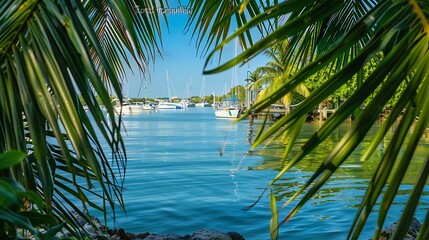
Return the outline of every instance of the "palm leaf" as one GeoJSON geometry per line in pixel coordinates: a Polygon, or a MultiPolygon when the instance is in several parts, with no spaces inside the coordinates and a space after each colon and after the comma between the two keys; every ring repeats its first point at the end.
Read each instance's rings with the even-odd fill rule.
{"type": "MultiPolygon", "coordinates": [[[[44,201],[43,210],[46,214],[54,216],[62,222],[66,222],[66,228],[78,235],[76,230],[79,226],[68,209],[73,209],[85,217],[89,210],[88,206],[106,213],[109,208],[114,216],[117,206],[124,210],[122,195],[122,182],[126,169],[126,160],[125,149],[121,136],[121,118],[116,118],[110,100],[110,95],[115,94],[122,100],[122,82],[125,78],[125,67],[129,67],[132,61],[137,62],[140,71],[144,72],[148,61],[159,51],[160,25],[157,15],[141,14],[135,10],[136,3],[143,8],[155,8],[156,2],[147,0],[135,1],[23,1],[5,1],[0,8],[0,126],[0,153],[14,149],[29,153],[26,160],[1,172],[1,176],[11,178],[23,183],[25,187],[38,193],[44,201]],[[102,111],[95,97],[101,98],[101,103],[105,105],[108,116],[102,111]],[[83,203],[84,211],[75,208],[79,200],[83,203]],[[90,110],[87,114],[83,108],[83,103],[88,104],[90,110]],[[111,150],[111,157],[106,154],[105,144],[111,150]],[[94,195],[100,202],[87,201],[94,195]],[[84,103],[79,100],[81,94],[84,103]]],[[[163,1],[156,1],[163,6],[163,1]]]]}
{"type": "Polygon", "coordinates": [[[279,225],[278,221],[278,217],[277,202],[275,198],[274,192],[271,189],[270,196],[270,205],[272,216],[270,224],[270,235],[271,239],[277,239],[278,237],[279,225]]]}
{"type": "MultiPolygon", "coordinates": [[[[350,129],[310,178],[296,193],[289,197],[285,205],[292,203],[294,199],[300,199],[283,222],[292,217],[329,179],[365,137],[382,112],[384,107],[392,104],[395,95],[400,97],[393,102],[391,113],[364,154],[365,159],[374,152],[378,143],[383,139],[393,122],[400,120],[400,125],[382,158],[364,197],[355,220],[352,224],[349,237],[354,239],[358,237],[379,196],[383,193],[389,179],[395,179],[386,189],[382,203],[385,210],[380,211],[377,231],[373,234],[376,238],[384,222],[386,215],[408,166],[412,161],[416,146],[428,124],[426,117],[416,124],[415,117],[426,113],[427,92],[429,28],[428,20],[429,8],[425,1],[393,1],[389,0],[375,1],[315,1],[287,1],[267,6],[264,12],[254,17],[224,40],[208,55],[205,67],[205,73],[217,73],[248,60],[273,45],[288,39],[287,60],[290,65],[298,66],[297,72],[287,81],[253,105],[251,111],[261,111],[282,98],[312,76],[327,76],[326,80],[299,105],[288,114],[256,137],[253,147],[257,147],[286,132],[299,131],[301,118],[316,106],[351,81],[357,81],[356,88],[351,95],[327,121],[303,146],[287,141],[299,149],[297,154],[283,159],[290,159],[269,185],[273,185],[280,178],[293,166],[301,161],[326,139],[329,135],[353,113],[358,113],[356,120],[350,129]],[[289,15],[283,23],[244,51],[238,56],[211,69],[207,69],[211,61],[218,52],[236,37],[266,21],[276,22],[283,15],[289,15]],[[406,154],[400,158],[397,151],[406,145],[406,154]],[[365,67],[375,63],[374,68],[368,75],[365,71],[365,67]],[[399,171],[394,170],[393,164],[401,166],[399,171]],[[406,113],[400,118],[401,111],[406,113]]],[[[409,200],[401,221],[402,224],[395,237],[400,240],[410,223],[427,177],[425,164],[415,190],[409,200]]],[[[427,231],[422,230],[422,236],[428,236],[427,231]]],[[[427,219],[423,225],[429,225],[427,219]]]]}
{"type": "MultiPolygon", "coordinates": [[[[265,1],[259,1],[251,0],[243,2],[237,0],[231,1],[208,1],[204,2],[195,0],[191,0],[188,5],[192,9],[194,14],[191,15],[187,24],[187,28],[193,27],[192,37],[197,38],[197,48],[202,50],[202,54],[206,54],[210,49],[212,45],[217,45],[233,31],[237,28],[243,29],[243,27],[249,20],[261,13],[260,5],[265,1]],[[203,41],[206,44],[202,45],[203,41]]],[[[249,30],[243,30],[239,35],[241,46],[245,48],[253,45],[252,34],[249,30]]],[[[266,24],[258,24],[256,27],[261,34],[266,32],[267,28],[266,24]]]]}

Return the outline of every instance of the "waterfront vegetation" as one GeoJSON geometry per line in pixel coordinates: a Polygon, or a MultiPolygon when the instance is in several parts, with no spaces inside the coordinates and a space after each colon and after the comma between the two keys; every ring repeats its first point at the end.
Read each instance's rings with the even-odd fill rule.
{"type": "MultiPolygon", "coordinates": [[[[227,99],[234,95],[236,95],[238,99],[245,99],[245,87],[240,85],[239,85],[235,87],[230,89],[226,94],[218,96],[206,95],[208,96],[191,96],[188,98],[190,102],[194,103],[198,103],[203,101],[204,100],[212,105],[214,101],[219,102],[223,100],[221,99],[227,99]]],[[[129,101],[133,102],[148,103],[152,102],[157,103],[161,100],[168,100],[168,97],[146,98],[135,97],[131,97],[123,96],[126,97],[129,101]]],[[[104,104],[102,100],[99,96],[95,96],[95,100],[99,105],[103,105],[104,104]]],[[[83,95],[79,95],[80,102],[83,104],[87,104],[82,96],[83,95]]],[[[115,104],[113,100],[116,99],[116,96],[110,96],[111,102],[113,104],[115,104]]],[[[180,102],[181,98],[173,98],[172,101],[175,101],[180,102]]]]}
{"type": "MultiPolygon", "coordinates": [[[[241,100],[245,99],[245,87],[240,85],[239,85],[235,87],[230,89],[226,94],[218,96],[209,95],[205,96],[191,96],[188,98],[190,102],[194,103],[198,103],[203,101],[203,100],[211,104],[213,104],[214,100],[218,103],[224,99],[232,98],[230,97],[236,95],[238,99],[242,99],[241,100]]],[[[157,98],[130,98],[129,100],[133,102],[158,102],[161,100],[169,99],[166,97],[161,97],[157,98]]],[[[181,98],[173,98],[172,101],[175,101],[180,102],[181,98]]]]}
{"type": "Polygon", "coordinates": [[[122,196],[123,177],[126,171],[126,153],[121,136],[122,118],[116,119],[109,94],[114,94],[122,99],[122,84],[125,76],[124,67],[130,67],[130,61],[136,61],[140,71],[145,71],[148,59],[153,58],[159,48],[159,18],[136,13],[132,1],[25,1],[2,1],[0,9],[0,97],[0,153],[24,153],[25,157],[13,157],[15,164],[3,164],[10,161],[9,155],[2,155],[1,180],[0,232],[1,239],[12,239],[27,233],[37,238],[48,239],[63,227],[80,239],[84,234],[72,211],[89,221],[88,209],[94,209],[105,213],[107,219],[107,209],[125,211],[122,196]],[[79,93],[90,110],[86,113],[79,98],[79,93]],[[97,101],[97,97],[106,108],[108,116],[102,111],[97,101]],[[96,204],[90,199],[101,199],[103,204],[96,204]],[[107,142],[108,149],[103,149],[100,142],[107,142]],[[23,186],[15,191],[11,186],[23,186]],[[84,208],[77,207],[79,201],[84,208]],[[108,157],[107,152],[113,156],[108,157]]]}
{"type": "MultiPolygon", "coordinates": [[[[253,72],[247,80],[256,87],[265,78],[269,91],[264,92],[247,113],[262,111],[278,101],[289,104],[284,97],[296,92],[301,92],[303,101],[288,114],[269,127],[263,127],[252,144],[255,149],[281,136],[283,151],[279,173],[266,188],[275,188],[278,181],[295,165],[308,163],[310,155],[353,114],[355,120],[350,128],[314,170],[314,174],[293,194],[286,196],[271,190],[271,202],[273,215],[271,237],[276,240],[279,227],[293,217],[329,180],[359,145],[385,110],[389,110],[383,123],[363,153],[362,160],[370,159],[394,124],[399,124],[377,163],[355,219],[351,224],[348,238],[357,239],[379,198],[383,207],[379,209],[375,238],[379,235],[391,205],[414,157],[414,152],[429,123],[429,22],[429,6],[425,0],[367,0],[345,1],[341,0],[239,1],[209,1],[189,0],[189,8],[194,10],[187,24],[198,43],[200,51],[207,56],[205,74],[211,74],[223,71],[250,60],[257,54],[277,49],[283,55],[275,74],[267,69],[253,72]],[[301,145],[297,140],[306,115],[322,102],[344,100],[334,114],[301,145]],[[238,37],[243,50],[238,56],[210,69],[208,64],[219,57],[222,48],[238,37]],[[283,208],[277,208],[277,200],[285,201],[284,206],[293,204],[291,211],[283,218],[278,218],[283,208]],[[310,92],[298,91],[304,87],[310,92]]],[[[134,60],[142,73],[147,70],[148,59],[152,59],[160,50],[160,22],[169,20],[163,15],[135,12],[135,3],[131,0],[93,1],[86,0],[58,1],[27,1],[15,0],[5,2],[0,8],[0,178],[0,238],[14,238],[22,233],[19,228],[40,239],[49,239],[63,227],[77,237],[84,235],[71,211],[75,211],[86,220],[89,207],[101,211],[124,209],[122,194],[123,179],[126,171],[126,153],[121,135],[122,117],[116,119],[110,97],[112,93],[122,100],[122,84],[126,75],[124,69],[134,60]],[[93,198],[103,199],[104,203],[101,207],[92,202],[93,198]],[[100,137],[107,142],[109,149],[102,149],[100,137]],[[90,111],[85,113],[79,94],[90,111]],[[101,110],[99,104],[106,106],[107,116],[101,110]],[[77,207],[75,202],[81,202],[83,209],[77,207]],[[108,158],[106,152],[111,152],[113,156],[108,158]]],[[[425,159],[418,168],[413,191],[409,197],[393,239],[402,239],[411,223],[429,176],[429,160],[425,159]]],[[[429,217],[425,218],[418,239],[429,239],[429,217]]],[[[158,3],[164,8],[165,1],[138,1],[146,7],[154,9],[158,3]]],[[[273,63],[278,63],[277,55],[273,54],[273,63]]]]}

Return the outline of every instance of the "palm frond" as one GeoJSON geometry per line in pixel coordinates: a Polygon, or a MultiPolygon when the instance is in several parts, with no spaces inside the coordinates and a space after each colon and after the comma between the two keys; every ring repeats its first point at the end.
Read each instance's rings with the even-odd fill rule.
{"type": "MultiPolygon", "coordinates": [[[[356,84],[356,88],[341,106],[303,146],[295,145],[300,151],[289,158],[284,167],[269,185],[273,185],[293,166],[299,162],[306,161],[306,157],[315,147],[319,145],[353,113],[361,111],[352,126],[315,172],[301,188],[289,198],[285,206],[299,199],[283,222],[292,217],[328,180],[361,142],[386,106],[392,106],[391,112],[366,152],[365,157],[370,156],[394,121],[399,121],[400,125],[382,158],[364,197],[355,220],[352,224],[349,238],[356,239],[359,235],[378,198],[382,193],[389,179],[396,179],[389,184],[382,201],[384,209],[380,213],[374,238],[378,235],[391,204],[409,164],[413,161],[413,154],[420,138],[428,126],[426,117],[416,122],[416,117],[426,113],[428,99],[422,96],[427,95],[429,31],[428,23],[429,5],[424,1],[393,1],[389,0],[375,1],[315,1],[286,1],[270,6],[262,13],[254,17],[222,42],[207,56],[205,73],[216,73],[248,60],[275,44],[288,39],[289,43],[286,53],[287,63],[299,67],[295,74],[287,81],[253,105],[251,111],[261,111],[290,93],[309,78],[318,74],[326,76],[326,80],[317,88],[298,106],[255,139],[253,147],[256,147],[270,139],[292,130],[297,131],[302,124],[302,118],[315,107],[351,81],[356,84]],[[218,51],[236,37],[266,21],[274,21],[287,14],[287,19],[277,28],[236,57],[212,69],[207,69],[208,64],[218,51]],[[365,73],[365,66],[376,63],[372,71],[365,73]],[[398,153],[403,146],[407,153],[400,157],[398,153]],[[394,163],[402,167],[398,170],[393,168],[394,163]]],[[[422,188],[427,179],[427,165],[425,165],[404,213],[401,219],[402,225],[395,237],[400,240],[408,228],[422,192],[422,188]]],[[[287,144],[294,144],[293,138],[287,144]]],[[[427,219],[423,225],[428,226],[427,219]]]]}
{"type": "Polygon", "coordinates": [[[124,210],[122,195],[122,182],[126,169],[125,149],[121,136],[121,117],[116,118],[110,100],[110,94],[116,94],[122,100],[122,82],[124,78],[124,68],[130,65],[131,60],[135,61],[143,72],[150,58],[152,58],[158,49],[160,38],[160,25],[157,15],[141,14],[135,9],[137,3],[140,7],[154,8],[156,3],[152,1],[26,1],[5,1],[0,8],[0,96],[0,153],[14,149],[29,153],[28,157],[20,164],[0,173],[1,176],[12,178],[24,184],[26,188],[38,193],[44,201],[43,212],[67,223],[66,228],[73,230],[80,226],[73,219],[70,209],[74,209],[82,215],[87,214],[90,207],[107,213],[108,208],[115,212],[117,206],[124,210]],[[108,117],[101,109],[95,97],[98,96],[106,108],[108,117]],[[79,94],[91,111],[85,112],[79,94]],[[89,201],[91,195],[99,199],[100,203],[89,201]],[[85,209],[75,208],[79,200],[85,209]],[[107,156],[105,146],[108,146],[112,154],[107,156]]]}
{"type": "MultiPolygon", "coordinates": [[[[240,29],[251,19],[261,13],[261,8],[265,1],[260,1],[250,0],[243,2],[238,0],[228,1],[203,1],[191,0],[189,3],[189,7],[193,9],[193,13],[189,19],[187,26],[188,29],[193,28],[192,36],[197,39],[197,49],[201,49],[201,54],[205,55],[211,48],[214,44],[216,46],[232,32],[239,27],[240,29]]],[[[238,34],[242,48],[247,48],[253,45],[253,33],[249,30],[245,30],[238,34]]],[[[258,32],[262,34],[268,31],[267,24],[262,23],[256,26],[258,32]]]]}

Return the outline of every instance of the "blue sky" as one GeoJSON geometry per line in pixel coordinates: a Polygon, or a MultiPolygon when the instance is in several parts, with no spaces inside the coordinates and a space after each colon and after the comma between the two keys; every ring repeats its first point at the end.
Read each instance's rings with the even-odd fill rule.
{"type": "MultiPolygon", "coordinates": [[[[195,46],[196,39],[191,39],[191,32],[184,34],[184,28],[189,16],[186,14],[166,14],[169,25],[169,32],[164,22],[163,25],[162,39],[163,45],[162,53],[163,57],[157,56],[155,60],[151,60],[149,67],[149,77],[144,78],[138,74],[133,75],[131,71],[127,71],[127,81],[124,86],[124,94],[129,97],[137,97],[141,98],[146,97],[152,98],[159,97],[169,97],[167,82],[167,70],[169,76],[171,97],[185,98],[187,95],[191,96],[210,95],[214,92],[217,96],[229,91],[233,84],[233,69],[217,74],[209,75],[205,75],[205,81],[202,73],[205,57],[201,57],[195,46]],[[204,89],[201,88],[204,80],[204,89]]],[[[248,71],[252,71],[258,67],[266,64],[267,60],[266,56],[259,56],[237,69],[237,84],[244,85],[247,77],[248,71]]],[[[226,60],[234,57],[234,42],[224,50],[222,57],[226,60]]],[[[175,8],[171,4],[170,8],[175,8]]]]}

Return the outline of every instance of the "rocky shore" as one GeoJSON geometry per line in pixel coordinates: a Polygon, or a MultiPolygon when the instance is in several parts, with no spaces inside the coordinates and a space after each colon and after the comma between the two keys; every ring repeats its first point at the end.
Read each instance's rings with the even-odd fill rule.
{"type": "Polygon", "coordinates": [[[82,226],[83,224],[83,228],[88,234],[88,238],[94,240],[245,240],[245,238],[240,234],[236,232],[223,232],[215,230],[209,229],[202,229],[195,232],[191,234],[182,235],[174,234],[155,234],[146,232],[137,234],[126,232],[123,228],[117,229],[109,229],[102,225],[98,218],[93,217],[91,218],[92,224],[86,222],[77,215],[74,215],[82,226]]]}
{"type": "Polygon", "coordinates": [[[191,235],[188,234],[183,236],[175,234],[153,234],[147,233],[135,234],[127,233],[122,229],[108,231],[109,235],[106,239],[115,240],[245,240],[240,234],[235,232],[231,232],[225,233],[214,230],[208,229],[203,229],[195,232],[191,235]]]}
{"type": "MultiPolygon", "coordinates": [[[[109,229],[102,225],[98,218],[93,217],[91,218],[92,224],[86,222],[77,215],[74,215],[80,224],[84,226],[83,228],[88,234],[88,238],[94,240],[245,240],[245,238],[240,234],[236,232],[225,232],[209,229],[202,229],[190,234],[183,235],[173,234],[155,234],[146,232],[137,234],[126,232],[123,228],[115,229],[109,229]]],[[[420,230],[421,224],[415,217],[405,237],[406,240],[415,240],[417,235],[420,230]]],[[[391,238],[396,230],[398,222],[395,222],[388,226],[387,226],[381,234],[379,240],[387,240],[391,238]]]]}

